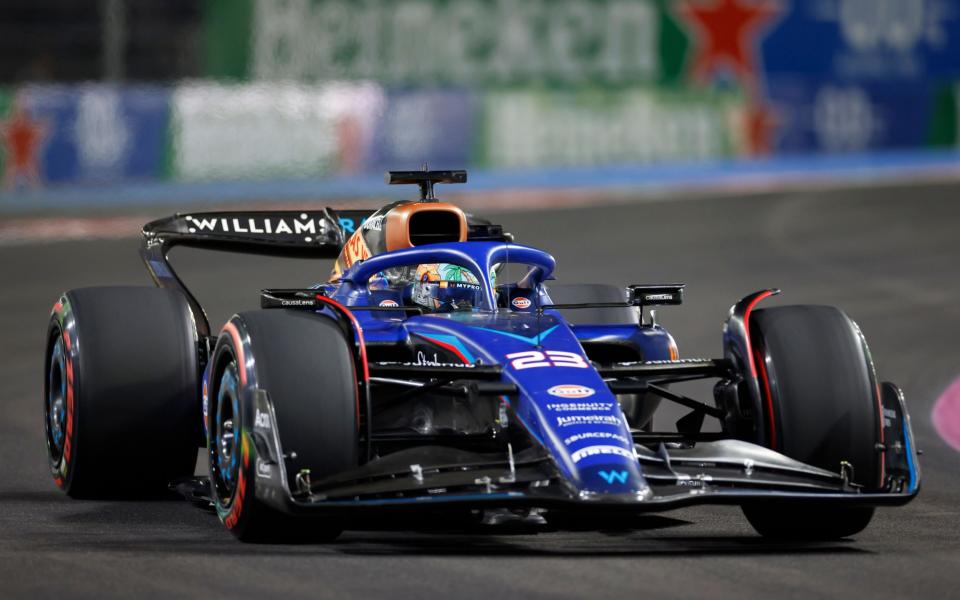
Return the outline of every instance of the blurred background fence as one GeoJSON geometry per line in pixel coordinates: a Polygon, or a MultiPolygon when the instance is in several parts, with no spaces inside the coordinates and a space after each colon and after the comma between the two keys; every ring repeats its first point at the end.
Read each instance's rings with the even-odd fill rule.
{"type": "Polygon", "coordinates": [[[551,168],[712,163],[718,160],[920,151],[957,147],[960,86],[960,2],[953,0],[440,0],[110,0],[74,2],[63,0],[4,0],[0,30],[0,208],[79,189],[98,193],[122,186],[212,182],[317,182],[421,165],[476,168],[492,173],[551,168]]]}

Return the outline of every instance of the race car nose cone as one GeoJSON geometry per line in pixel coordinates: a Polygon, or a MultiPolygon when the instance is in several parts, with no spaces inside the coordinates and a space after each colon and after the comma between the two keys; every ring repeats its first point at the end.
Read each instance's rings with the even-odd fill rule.
{"type": "Polygon", "coordinates": [[[603,496],[614,495],[630,495],[635,500],[644,500],[651,496],[652,492],[641,474],[638,466],[619,464],[599,465],[579,469],[579,473],[581,482],[579,496],[582,500],[598,499],[603,496]]]}

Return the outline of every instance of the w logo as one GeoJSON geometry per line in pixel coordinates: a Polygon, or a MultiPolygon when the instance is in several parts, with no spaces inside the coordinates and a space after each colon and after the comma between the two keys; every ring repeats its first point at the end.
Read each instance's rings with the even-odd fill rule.
{"type": "Polygon", "coordinates": [[[615,481],[620,484],[625,484],[628,477],[628,471],[602,471],[602,470],[597,473],[609,484],[613,484],[615,481]]]}

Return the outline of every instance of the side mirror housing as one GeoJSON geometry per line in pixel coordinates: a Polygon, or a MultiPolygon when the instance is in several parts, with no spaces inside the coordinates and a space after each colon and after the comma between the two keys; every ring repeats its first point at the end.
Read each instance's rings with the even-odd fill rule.
{"type": "Polygon", "coordinates": [[[656,285],[633,285],[627,286],[628,298],[628,302],[633,305],[643,308],[645,306],[678,305],[682,304],[685,284],[658,284],[656,285]]]}

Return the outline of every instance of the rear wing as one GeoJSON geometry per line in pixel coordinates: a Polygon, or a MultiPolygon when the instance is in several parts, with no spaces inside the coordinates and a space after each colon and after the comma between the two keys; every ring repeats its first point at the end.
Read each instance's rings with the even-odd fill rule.
{"type": "Polygon", "coordinates": [[[150,222],[143,227],[140,253],[151,276],[158,286],[179,290],[186,296],[196,323],[198,335],[210,336],[209,322],[203,308],[179,278],[168,260],[168,253],[173,247],[184,246],[263,255],[336,259],[348,238],[375,210],[349,210],[339,211],[326,208],[322,210],[210,212],[179,214],[150,222]]]}
{"type": "MultiPolygon", "coordinates": [[[[173,247],[183,246],[261,255],[334,259],[338,257],[344,244],[376,210],[338,210],[326,208],[321,210],[275,211],[239,211],[183,213],[149,222],[143,227],[140,254],[154,282],[160,287],[178,290],[184,294],[190,306],[200,336],[211,336],[209,321],[203,308],[176,273],[168,259],[168,253],[173,247]]],[[[502,227],[484,219],[468,215],[468,239],[474,241],[510,241],[513,237],[503,232],[502,227]]],[[[422,172],[413,172],[416,176],[423,177],[422,172]]],[[[435,181],[445,181],[437,175],[435,181]]],[[[442,172],[428,172],[427,176],[442,172]]]]}
{"type": "Polygon", "coordinates": [[[321,258],[336,258],[347,238],[368,217],[373,214],[373,210],[336,211],[328,208],[323,210],[210,212],[176,215],[150,222],[142,230],[144,246],[162,245],[168,248],[179,245],[258,254],[315,256],[321,258]]]}

